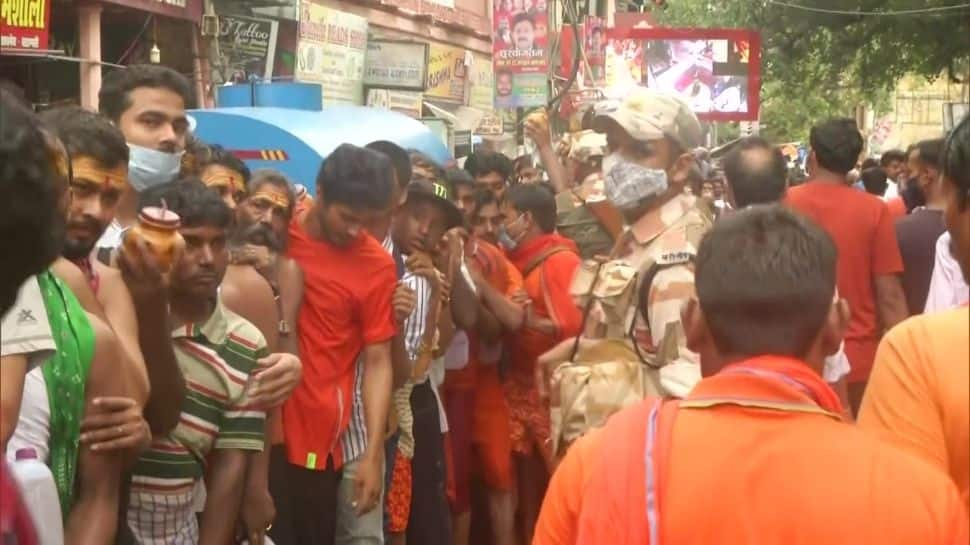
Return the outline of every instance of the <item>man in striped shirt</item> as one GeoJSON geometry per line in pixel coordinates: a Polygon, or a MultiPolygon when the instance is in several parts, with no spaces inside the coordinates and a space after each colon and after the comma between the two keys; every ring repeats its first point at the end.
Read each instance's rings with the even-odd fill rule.
{"type": "Polygon", "coordinates": [[[170,273],[170,306],[174,325],[172,336],[179,367],[186,380],[187,392],[176,428],[167,435],[156,437],[149,450],[140,457],[134,469],[127,521],[140,545],[223,544],[232,541],[244,485],[246,465],[252,453],[263,450],[264,411],[252,409],[247,398],[247,385],[259,359],[267,355],[265,339],[255,326],[224,307],[217,293],[228,263],[226,243],[232,212],[218,197],[197,180],[184,180],[145,191],[142,204],[159,206],[163,202],[181,217],[180,233],[185,241],[185,251],[170,273]],[[195,483],[206,475],[206,506],[198,520],[194,509],[195,483]]]}
{"type": "MultiPolygon", "coordinates": [[[[401,282],[412,289],[416,295],[416,306],[403,324],[403,335],[408,356],[408,381],[393,393],[393,403],[398,424],[397,452],[393,464],[392,484],[388,493],[389,527],[392,534],[405,534],[407,542],[428,545],[451,543],[450,513],[445,490],[446,481],[444,443],[441,424],[442,410],[436,386],[431,379],[431,363],[439,341],[438,318],[443,307],[441,293],[442,279],[431,258],[445,232],[464,223],[461,214],[449,197],[449,189],[436,181],[417,179],[408,184],[406,201],[396,213],[392,222],[391,233],[395,245],[408,256],[405,273],[401,282]]],[[[454,274],[457,267],[452,267],[449,273],[454,274]]]]}

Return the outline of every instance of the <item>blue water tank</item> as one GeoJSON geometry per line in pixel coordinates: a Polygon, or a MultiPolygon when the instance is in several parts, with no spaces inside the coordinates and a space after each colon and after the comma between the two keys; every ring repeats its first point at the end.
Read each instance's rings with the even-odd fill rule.
{"type": "Polygon", "coordinates": [[[216,97],[218,107],[222,108],[237,107],[272,107],[316,111],[320,111],[322,107],[322,89],[319,84],[311,83],[283,82],[273,83],[252,82],[254,83],[236,84],[217,87],[216,97]]]}

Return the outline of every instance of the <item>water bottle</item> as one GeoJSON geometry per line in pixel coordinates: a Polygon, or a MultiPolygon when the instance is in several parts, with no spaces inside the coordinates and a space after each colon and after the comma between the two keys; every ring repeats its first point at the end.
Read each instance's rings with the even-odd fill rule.
{"type": "Polygon", "coordinates": [[[17,449],[15,456],[15,462],[10,465],[11,473],[20,487],[23,501],[33,519],[40,545],[64,545],[64,534],[58,494],[52,473],[48,466],[38,459],[36,451],[32,448],[17,449]]]}

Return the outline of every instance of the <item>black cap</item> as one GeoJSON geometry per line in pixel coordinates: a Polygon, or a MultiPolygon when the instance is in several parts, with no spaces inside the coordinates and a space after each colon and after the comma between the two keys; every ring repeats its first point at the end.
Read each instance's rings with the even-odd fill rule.
{"type": "Polygon", "coordinates": [[[446,230],[463,225],[464,221],[463,215],[457,206],[451,199],[451,195],[448,186],[442,183],[424,178],[415,178],[407,187],[407,197],[409,200],[413,198],[419,198],[428,200],[439,207],[444,213],[446,221],[446,230]]]}

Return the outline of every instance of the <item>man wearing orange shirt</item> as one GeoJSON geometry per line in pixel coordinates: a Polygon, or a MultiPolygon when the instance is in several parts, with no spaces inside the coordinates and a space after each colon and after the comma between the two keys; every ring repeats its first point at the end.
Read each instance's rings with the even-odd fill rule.
{"type": "Polygon", "coordinates": [[[790,207],[814,220],[833,238],[838,249],[838,291],[849,303],[852,314],[845,337],[845,351],[852,368],[849,377],[849,394],[853,409],[857,412],[882,332],[887,330],[909,316],[900,277],[903,268],[892,219],[884,202],[869,194],[856,190],[846,183],[846,175],[853,167],[862,149],[863,141],[854,121],[849,119],[834,119],[812,127],[810,136],[811,152],[808,162],[810,181],[787,190],[786,201],[790,207]]]}
{"type": "MultiPolygon", "coordinates": [[[[503,389],[500,370],[504,354],[508,354],[503,341],[506,336],[520,330],[524,320],[524,308],[512,300],[514,296],[524,288],[521,274],[497,246],[497,235],[502,217],[498,202],[492,191],[480,190],[473,195],[473,202],[467,211],[473,236],[466,248],[470,270],[479,294],[479,328],[469,335],[469,368],[450,372],[445,384],[449,399],[464,395],[473,405],[469,420],[464,424],[470,437],[466,457],[476,461],[488,493],[490,529],[495,543],[515,543],[514,506],[509,410],[503,389]]],[[[462,453],[455,444],[457,424],[451,433],[455,458],[457,499],[456,504],[456,521],[469,520],[468,489],[472,464],[461,465],[462,453]]],[[[455,545],[468,544],[467,530],[463,539],[456,533],[455,545]]]]}
{"type": "Polygon", "coordinates": [[[371,217],[389,208],[394,181],[392,164],[382,153],[344,143],[328,156],[318,172],[315,205],[289,225],[288,255],[304,271],[304,294],[296,325],[298,347],[304,367],[301,382],[282,408],[284,446],[272,447],[270,465],[270,489],[279,516],[268,534],[276,544],[289,545],[335,542],[339,479],[345,462],[341,441],[350,423],[358,356],[362,361],[362,401],[367,433],[367,445],[358,462],[355,479],[358,493],[355,507],[358,515],[377,509],[383,482],[383,432],[389,408],[392,381],[391,340],[397,332],[391,300],[396,286],[395,262],[382,246],[365,232],[364,225],[371,217]]]}
{"type": "MultiPolygon", "coordinates": [[[[888,333],[879,346],[869,388],[863,401],[859,422],[860,427],[876,431],[915,452],[950,474],[970,508],[970,310],[964,305],[957,309],[914,317],[904,322],[888,333]]],[[[942,190],[945,203],[944,216],[964,277],[970,279],[970,117],[966,117],[950,135],[941,156],[942,190]]]]}
{"type": "Polygon", "coordinates": [[[573,242],[555,233],[557,213],[554,193],[547,187],[539,184],[525,184],[512,187],[507,191],[501,208],[503,217],[498,239],[508,252],[508,258],[523,275],[526,311],[523,327],[509,343],[511,362],[504,386],[510,410],[511,433],[517,476],[519,506],[525,543],[530,541],[547,474],[553,467],[550,445],[550,416],[548,406],[540,400],[535,371],[537,358],[561,342],[580,333],[582,315],[570,296],[569,287],[580,264],[578,250],[573,242]]]}
{"type": "Polygon", "coordinates": [[[825,356],[835,351],[848,318],[848,305],[835,298],[837,249],[830,238],[814,224],[774,204],[745,209],[716,223],[697,250],[696,295],[683,314],[690,347],[701,355],[703,380],[681,401],[652,398],[616,414],[606,425],[576,442],[552,478],[533,545],[657,545],[661,543],[738,545],[854,545],[859,543],[942,545],[967,543],[967,519],[955,488],[939,470],[841,420],[839,399],[820,376],[825,356]]]}

